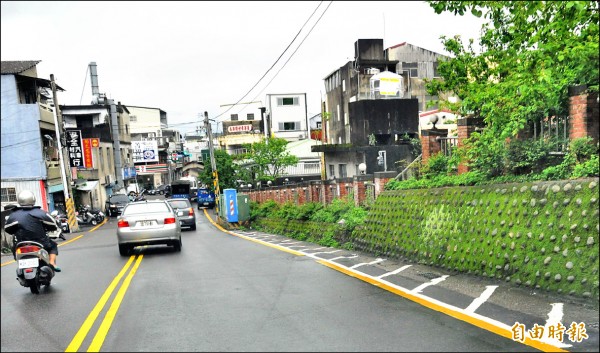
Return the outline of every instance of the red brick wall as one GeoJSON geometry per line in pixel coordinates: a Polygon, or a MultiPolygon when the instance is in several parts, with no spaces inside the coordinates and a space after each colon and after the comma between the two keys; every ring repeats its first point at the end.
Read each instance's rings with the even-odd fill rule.
{"type": "Polygon", "coordinates": [[[599,130],[600,128],[599,121],[598,92],[589,93],[586,86],[579,86],[570,88],[569,109],[569,117],[570,115],[569,126],[570,130],[569,135],[570,140],[588,136],[592,138],[596,144],[598,141],[599,130]]]}

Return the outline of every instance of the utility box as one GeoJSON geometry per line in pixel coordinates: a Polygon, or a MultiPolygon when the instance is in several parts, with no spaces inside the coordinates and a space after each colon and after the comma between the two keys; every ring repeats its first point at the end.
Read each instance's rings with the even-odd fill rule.
{"type": "Polygon", "coordinates": [[[238,202],[237,193],[236,189],[224,189],[223,192],[224,203],[223,207],[226,214],[226,220],[231,223],[238,222],[238,202]]]}
{"type": "Polygon", "coordinates": [[[248,221],[250,218],[250,201],[248,195],[244,194],[238,194],[237,196],[238,214],[238,221],[241,222],[248,221]]]}

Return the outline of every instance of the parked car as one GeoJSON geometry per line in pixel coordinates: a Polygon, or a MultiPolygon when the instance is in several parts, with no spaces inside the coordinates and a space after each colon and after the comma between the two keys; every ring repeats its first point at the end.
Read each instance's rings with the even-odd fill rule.
{"type": "Polygon", "coordinates": [[[159,186],[156,188],[155,194],[162,195],[163,195],[169,191],[170,191],[170,185],[168,184],[164,184],[159,186]]]}
{"type": "Polygon", "coordinates": [[[109,196],[105,204],[105,215],[109,217],[114,217],[122,213],[123,209],[130,201],[129,196],[125,194],[114,194],[109,196]]]}
{"type": "Polygon", "coordinates": [[[182,247],[181,236],[181,226],[175,211],[166,200],[146,200],[127,204],[118,220],[117,238],[118,242],[119,252],[121,256],[128,256],[135,246],[163,244],[173,247],[175,251],[180,252],[182,247]]]}
{"type": "Polygon", "coordinates": [[[188,199],[167,199],[166,201],[172,206],[176,213],[178,217],[182,227],[190,228],[192,230],[196,230],[196,216],[193,207],[191,203],[188,199]]]}

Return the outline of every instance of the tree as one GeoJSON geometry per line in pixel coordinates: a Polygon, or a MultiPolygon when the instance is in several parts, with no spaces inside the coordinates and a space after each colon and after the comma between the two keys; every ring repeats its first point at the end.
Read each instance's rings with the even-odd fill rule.
{"type": "Polygon", "coordinates": [[[482,27],[480,43],[481,50],[480,55],[474,51],[472,38],[466,48],[459,36],[441,38],[446,50],[452,54],[453,58],[439,63],[438,71],[442,79],[427,82],[428,94],[437,95],[452,92],[460,99],[457,103],[440,102],[440,107],[448,108],[464,116],[471,114],[484,118],[487,127],[483,133],[501,140],[514,136],[530,122],[547,117],[568,115],[568,86],[587,85],[590,91],[598,91],[599,39],[598,2],[594,1],[427,1],[437,14],[447,11],[460,15],[470,12],[479,17],[483,15],[490,23],[482,27]]]}
{"type": "MultiPolygon", "coordinates": [[[[215,161],[218,173],[219,187],[221,191],[227,188],[237,188],[236,177],[239,168],[233,163],[232,158],[226,151],[220,150],[214,150],[215,161]]],[[[208,188],[214,191],[213,172],[211,163],[205,163],[203,172],[199,174],[198,178],[201,182],[208,186],[208,188]]]]}
{"type": "Polygon", "coordinates": [[[252,160],[253,164],[251,168],[255,174],[255,180],[266,181],[270,180],[273,181],[278,178],[286,167],[296,165],[299,161],[298,157],[289,154],[286,150],[286,146],[288,141],[282,138],[270,137],[269,138],[255,143],[245,145],[248,151],[246,157],[252,160]]]}

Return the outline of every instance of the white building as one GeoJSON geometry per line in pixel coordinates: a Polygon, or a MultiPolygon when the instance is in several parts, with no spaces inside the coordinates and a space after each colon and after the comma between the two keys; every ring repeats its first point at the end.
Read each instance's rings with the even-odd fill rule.
{"type": "Polygon", "coordinates": [[[269,129],[271,136],[285,139],[289,141],[295,141],[309,138],[309,121],[307,109],[307,102],[306,93],[290,93],[288,94],[267,94],[266,104],[269,129]]]}

